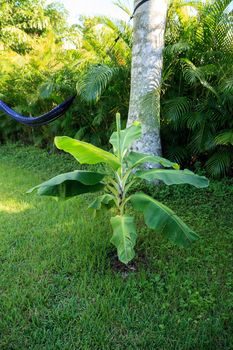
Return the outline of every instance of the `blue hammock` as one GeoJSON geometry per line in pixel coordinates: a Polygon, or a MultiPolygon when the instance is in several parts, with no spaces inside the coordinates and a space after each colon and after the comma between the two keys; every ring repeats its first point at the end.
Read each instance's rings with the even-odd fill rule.
{"type": "Polygon", "coordinates": [[[13,119],[22,124],[23,124],[34,127],[48,124],[52,122],[60,117],[65,114],[65,113],[70,107],[74,100],[76,96],[76,95],[70,98],[53,109],[49,112],[40,116],[33,118],[34,117],[29,117],[23,116],[19,114],[13,110],[2,101],[0,99],[0,109],[13,119]]]}

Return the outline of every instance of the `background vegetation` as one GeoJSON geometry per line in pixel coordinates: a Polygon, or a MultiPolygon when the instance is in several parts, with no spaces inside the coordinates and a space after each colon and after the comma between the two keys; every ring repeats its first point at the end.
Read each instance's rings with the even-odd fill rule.
{"type": "MultiPolygon", "coordinates": [[[[33,130],[18,124],[0,113],[0,142],[17,141],[43,146],[52,147],[53,136],[64,134],[108,147],[107,141],[112,131],[116,111],[120,112],[126,122],[129,101],[132,28],[124,22],[102,17],[88,18],[81,18],[78,25],[68,26],[65,10],[57,4],[45,6],[43,1],[24,0],[20,2],[12,0],[1,2],[0,31],[0,98],[22,114],[34,116],[46,111],[77,91],[78,96],[74,105],[64,117],[51,125],[33,130]],[[120,39],[113,48],[114,40],[119,34],[120,39]]],[[[194,1],[173,0],[169,9],[164,56],[163,82],[161,88],[161,132],[164,156],[180,163],[183,167],[200,168],[211,176],[216,177],[232,175],[233,159],[233,51],[232,14],[225,13],[230,0],[194,1]]],[[[152,109],[153,97],[147,101],[152,109]]]]}

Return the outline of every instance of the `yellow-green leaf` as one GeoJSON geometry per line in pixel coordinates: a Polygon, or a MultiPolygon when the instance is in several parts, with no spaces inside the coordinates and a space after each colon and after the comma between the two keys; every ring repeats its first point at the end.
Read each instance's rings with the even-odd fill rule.
{"type": "Polygon", "coordinates": [[[92,164],[105,163],[112,167],[115,170],[119,169],[120,163],[117,157],[112,154],[97,147],[91,144],[82,141],[76,140],[66,136],[60,137],[55,137],[55,144],[57,148],[71,154],[79,163],[84,164],[92,164]]]}

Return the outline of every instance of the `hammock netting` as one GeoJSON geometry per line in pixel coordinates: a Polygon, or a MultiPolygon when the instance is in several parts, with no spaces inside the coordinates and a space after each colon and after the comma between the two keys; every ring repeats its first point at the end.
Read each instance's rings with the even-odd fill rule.
{"type": "Polygon", "coordinates": [[[37,117],[27,117],[20,114],[16,112],[7,105],[2,101],[0,99],[0,110],[7,114],[9,116],[13,119],[22,124],[27,125],[33,127],[45,125],[50,123],[59,118],[66,113],[66,112],[70,107],[75,99],[76,95],[70,98],[56,107],[50,111],[49,112],[37,117]]]}

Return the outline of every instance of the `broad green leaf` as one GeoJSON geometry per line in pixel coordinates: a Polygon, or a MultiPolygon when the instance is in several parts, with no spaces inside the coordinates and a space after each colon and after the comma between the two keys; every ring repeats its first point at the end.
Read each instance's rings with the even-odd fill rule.
{"type": "Polygon", "coordinates": [[[118,133],[116,132],[113,133],[110,139],[110,143],[113,145],[114,153],[117,154],[119,150],[119,144],[120,146],[121,154],[122,158],[126,153],[129,148],[130,148],[134,141],[140,139],[141,135],[141,124],[137,122],[134,122],[131,126],[125,129],[120,131],[120,140],[118,140],[118,133]]]}
{"type": "Polygon", "coordinates": [[[72,172],[61,174],[41,184],[36,186],[28,191],[27,193],[30,193],[36,190],[38,195],[45,196],[51,196],[59,198],[66,199],[79,195],[86,193],[99,191],[103,189],[105,185],[100,182],[104,177],[106,175],[93,172],[83,171],[75,171],[72,172]]]}
{"type": "Polygon", "coordinates": [[[198,188],[203,188],[208,187],[209,183],[209,182],[207,178],[203,176],[199,176],[188,170],[178,170],[158,169],[150,169],[152,170],[142,171],[137,171],[134,175],[138,177],[144,179],[148,181],[160,180],[166,184],[166,185],[183,184],[189,184],[194,186],[198,188]]]}
{"type": "Polygon", "coordinates": [[[177,170],[180,168],[179,165],[159,156],[155,156],[147,154],[144,154],[136,152],[130,152],[126,159],[130,167],[134,167],[134,168],[142,164],[148,163],[159,164],[167,168],[173,168],[177,170]]]}
{"type": "Polygon", "coordinates": [[[180,246],[187,246],[191,243],[199,239],[199,236],[188,227],[173,211],[161,203],[154,199],[142,193],[136,193],[129,198],[132,203],[134,208],[139,211],[143,213],[146,225],[150,228],[155,230],[159,233],[162,234],[175,243],[180,246]]]}
{"type": "Polygon", "coordinates": [[[71,154],[79,163],[84,164],[92,164],[105,163],[111,166],[115,170],[119,169],[120,163],[117,157],[112,154],[97,147],[91,144],[81,141],[73,139],[69,137],[64,136],[62,137],[55,137],[55,144],[57,148],[71,154]]]}
{"type": "Polygon", "coordinates": [[[98,196],[89,206],[90,209],[97,210],[101,210],[103,206],[104,207],[107,209],[108,209],[112,208],[115,204],[114,200],[114,196],[110,194],[105,194],[101,196],[98,196]]]}
{"type": "Polygon", "coordinates": [[[127,264],[133,259],[135,255],[134,248],[136,241],[137,236],[135,222],[134,224],[134,219],[133,217],[125,216],[117,216],[111,218],[111,223],[113,230],[113,236],[111,240],[111,243],[117,248],[118,256],[119,259],[122,263],[127,264]]]}

